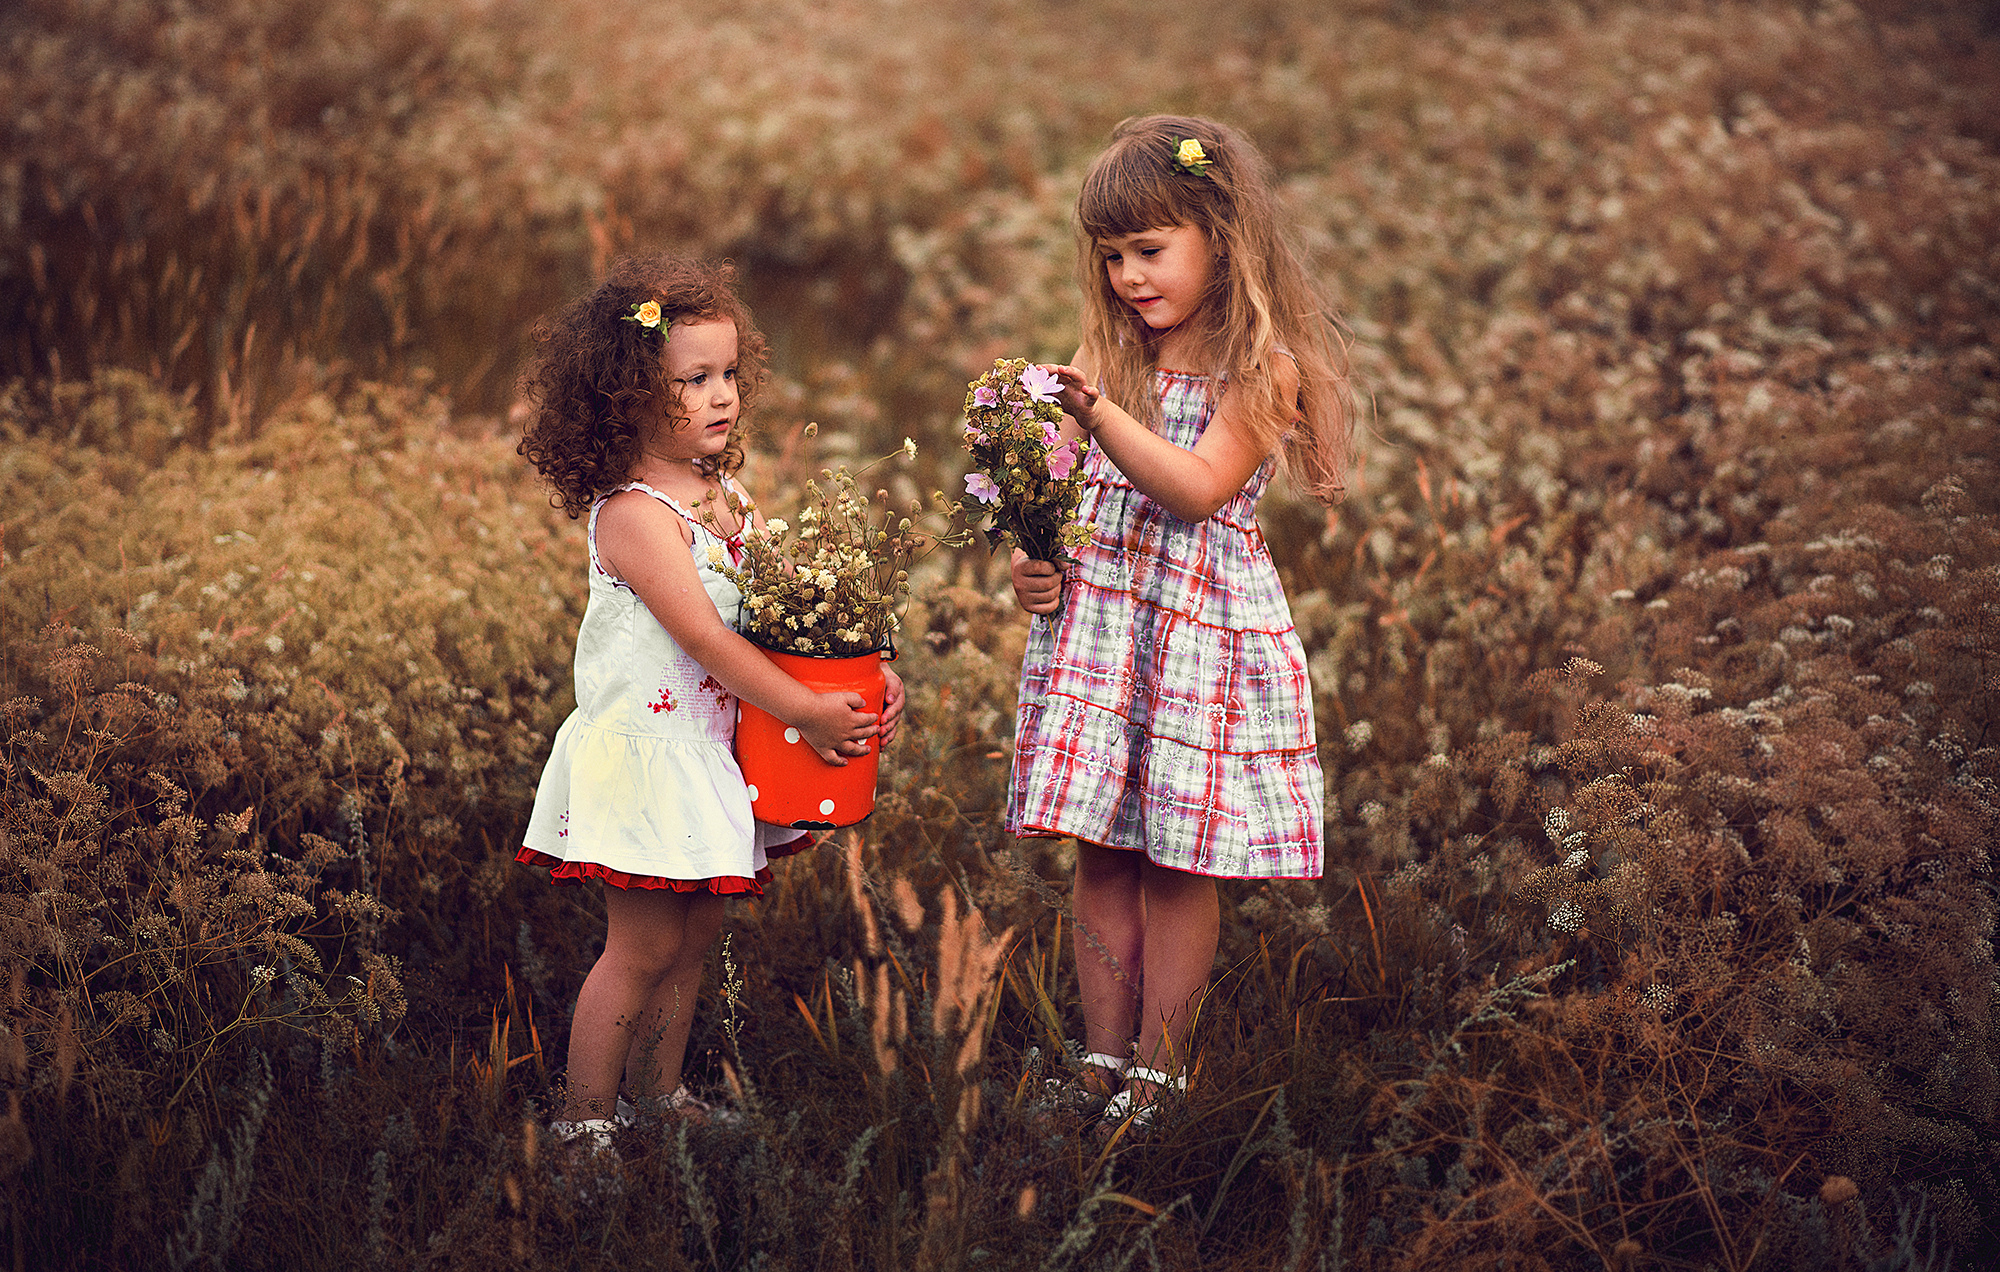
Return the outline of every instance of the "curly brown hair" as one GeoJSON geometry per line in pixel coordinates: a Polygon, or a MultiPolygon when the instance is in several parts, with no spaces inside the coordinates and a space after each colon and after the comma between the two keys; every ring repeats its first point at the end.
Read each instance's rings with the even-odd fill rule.
{"type": "Polygon", "coordinates": [[[767,376],[768,345],[736,291],[734,265],[663,254],[619,259],[600,286],[538,323],[533,333],[535,348],[517,383],[535,412],[516,450],[533,464],[553,489],[552,501],[574,519],[628,478],[647,432],[659,422],[672,429],[685,426],[666,378],[663,335],[671,324],[731,319],[737,328],[739,415],[723,452],[697,463],[702,472],[725,479],[742,465],[741,426],[767,376]],[[650,299],[662,307],[661,327],[657,331],[627,320],[637,306],[650,299]]]}

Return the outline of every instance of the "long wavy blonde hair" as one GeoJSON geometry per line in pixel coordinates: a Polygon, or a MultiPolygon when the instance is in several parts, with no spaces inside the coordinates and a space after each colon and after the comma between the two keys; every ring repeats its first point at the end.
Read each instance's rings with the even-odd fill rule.
{"type": "Polygon", "coordinates": [[[1268,165],[1245,136],[1227,125],[1199,117],[1153,115],[1123,121],[1085,177],[1077,208],[1077,276],[1083,299],[1083,355],[1110,399],[1150,424],[1156,421],[1159,401],[1153,386],[1159,336],[1113,291],[1097,241],[1144,230],[1193,225],[1203,231],[1217,256],[1206,295],[1186,322],[1193,324],[1209,365],[1182,369],[1207,373],[1215,393],[1226,379],[1252,436],[1266,452],[1278,448],[1287,477],[1325,503],[1341,497],[1352,449],[1353,403],[1348,384],[1346,351],[1333,318],[1279,223],[1268,165]],[[1290,354],[1300,372],[1297,401],[1284,400],[1271,369],[1278,354],[1290,354]],[[1174,163],[1180,144],[1189,138],[1199,142],[1211,164],[1192,174],[1174,163]]]}

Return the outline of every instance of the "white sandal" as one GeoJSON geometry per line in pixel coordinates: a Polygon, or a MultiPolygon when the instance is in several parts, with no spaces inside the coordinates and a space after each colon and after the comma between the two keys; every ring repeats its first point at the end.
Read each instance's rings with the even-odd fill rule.
{"type": "Polygon", "coordinates": [[[739,1110],[711,1103],[694,1095],[683,1083],[667,1096],[640,1097],[636,1104],[621,1097],[618,1102],[618,1115],[621,1126],[636,1125],[641,1109],[647,1117],[660,1119],[679,1118],[720,1129],[738,1129],[747,1124],[747,1117],[739,1110]]]}
{"type": "Polygon", "coordinates": [[[1129,1122],[1134,1133],[1143,1132],[1150,1128],[1159,1111],[1163,1096],[1170,1092],[1176,1096],[1183,1095],[1187,1087],[1186,1075],[1175,1076],[1165,1072],[1133,1064],[1123,1072],[1127,1084],[1107,1101],[1102,1114],[1103,1121],[1108,1124],[1129,1122]],[[1155,1088],[1152,1097],[1142,1104],[1132,1085],[1133,1081],[1147,1083],[1155,1088]]]}
{"type": "Polygon", "coordinates": [[[553,1179],[559,1186],[572,1189],[579,1200],[588,1205],[600,1204],[623,1193],[624,1185],[620,1168],[622,1163],[612,1141],[619,1124],[610,1117],[550,1122],[549,1131],[553,1140],[571,1150],[567,1162],[557,1167],[553,1179]]]}
{"type": "Polygon", "coordinates": [[[572,1121],[561,1120],[550,1123],[549,1131],[556,1141],[566,1144],[574,1143],[589,1150],[593,1155],[608,1153],[615,1156],[612,1140],[619,1123],[608,1117],[572,1121]]]}
{"type": "Polygon", "coordinates": [[[1108,1071],[1115,1083],[1124,1077],[1131,1064],[1131,1059],[1109,1053],[1097,1052],[1084,1055],[1077,1063],[1077,1072],[1065,1078],[1051,1078],[1046,1081],[1047,1099],[1057,1107],[1087,1117],[1100,1115],[1111,1097],[1095,1091],[1084,1083],[1081,1069],[1096,1068],[1108,1071]]]}

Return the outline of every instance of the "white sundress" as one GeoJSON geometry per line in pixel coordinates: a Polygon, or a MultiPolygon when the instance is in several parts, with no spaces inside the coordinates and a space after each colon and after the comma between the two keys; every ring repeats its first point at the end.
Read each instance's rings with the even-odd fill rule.
{"type": "MultiPolygon", "coordinates": [[[[629,586],[607,574],[598,557],[595,531],[603,497],[589,509],[589,600],[578,634],[574,664],[577,706],[555,736],[517,861],[550,868],[554,883],[599,878],[616,886],[761,894],[769,857],[808,846],[811,836],[754,821],[749,794],[732,750],[737,714],[737,698],[685,653],[629,586]]],[[[711,546],[740,559],[741,537],[723,538],[673,498],[635,481],[619,488],[649,494],[683,517],[693,529],[692,556],[709,597],[731,627],[737,623],[742,593],[708,559],[711,546]]]]}

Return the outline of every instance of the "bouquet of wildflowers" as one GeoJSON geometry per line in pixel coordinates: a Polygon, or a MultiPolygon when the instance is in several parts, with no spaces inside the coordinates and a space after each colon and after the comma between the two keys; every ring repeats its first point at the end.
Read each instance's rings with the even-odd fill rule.
{"type": "Polygon", "coordinates": [[[1088,532],[1073,519],[1083,491],[1082,452],[1089,439],[1064,443],[1058,431],[1062,413],[1057,401],[1058,378],[1023,359],[1002,360],[970,384],[965,404],[965,440],[977,469],[966,477],[966,490],[993,519],[983,529],[990,545],[1018,546],[1034,559],[1063,563],[1072,561],[1068,549],[1084,542],[1088,532]]]}
{"type": "MultiPolygon", "coordinates": [[[[847,657],[889,648],[909,591],[909,569],[938,545],[960,546],[970,537],[963,529],[932,533],[917,527],[927,514],[916,504],[899,515],[890,505],[887,491],[877,491],[873,499],[861,489],[855,475],[843,468],[822,470],[821,480],[810,481],[792,521],[775,517],[745,532],[743,561],[732,565],[712,548],[711,561],[743,591],[742,632],[753,643],[781,653],[847,657]]],[[[956,518],[962,506],[937,494],[934,516],[956,518]]],[[[916,444],[909,439],[892,455],[915,458],[916,444]]]]}

